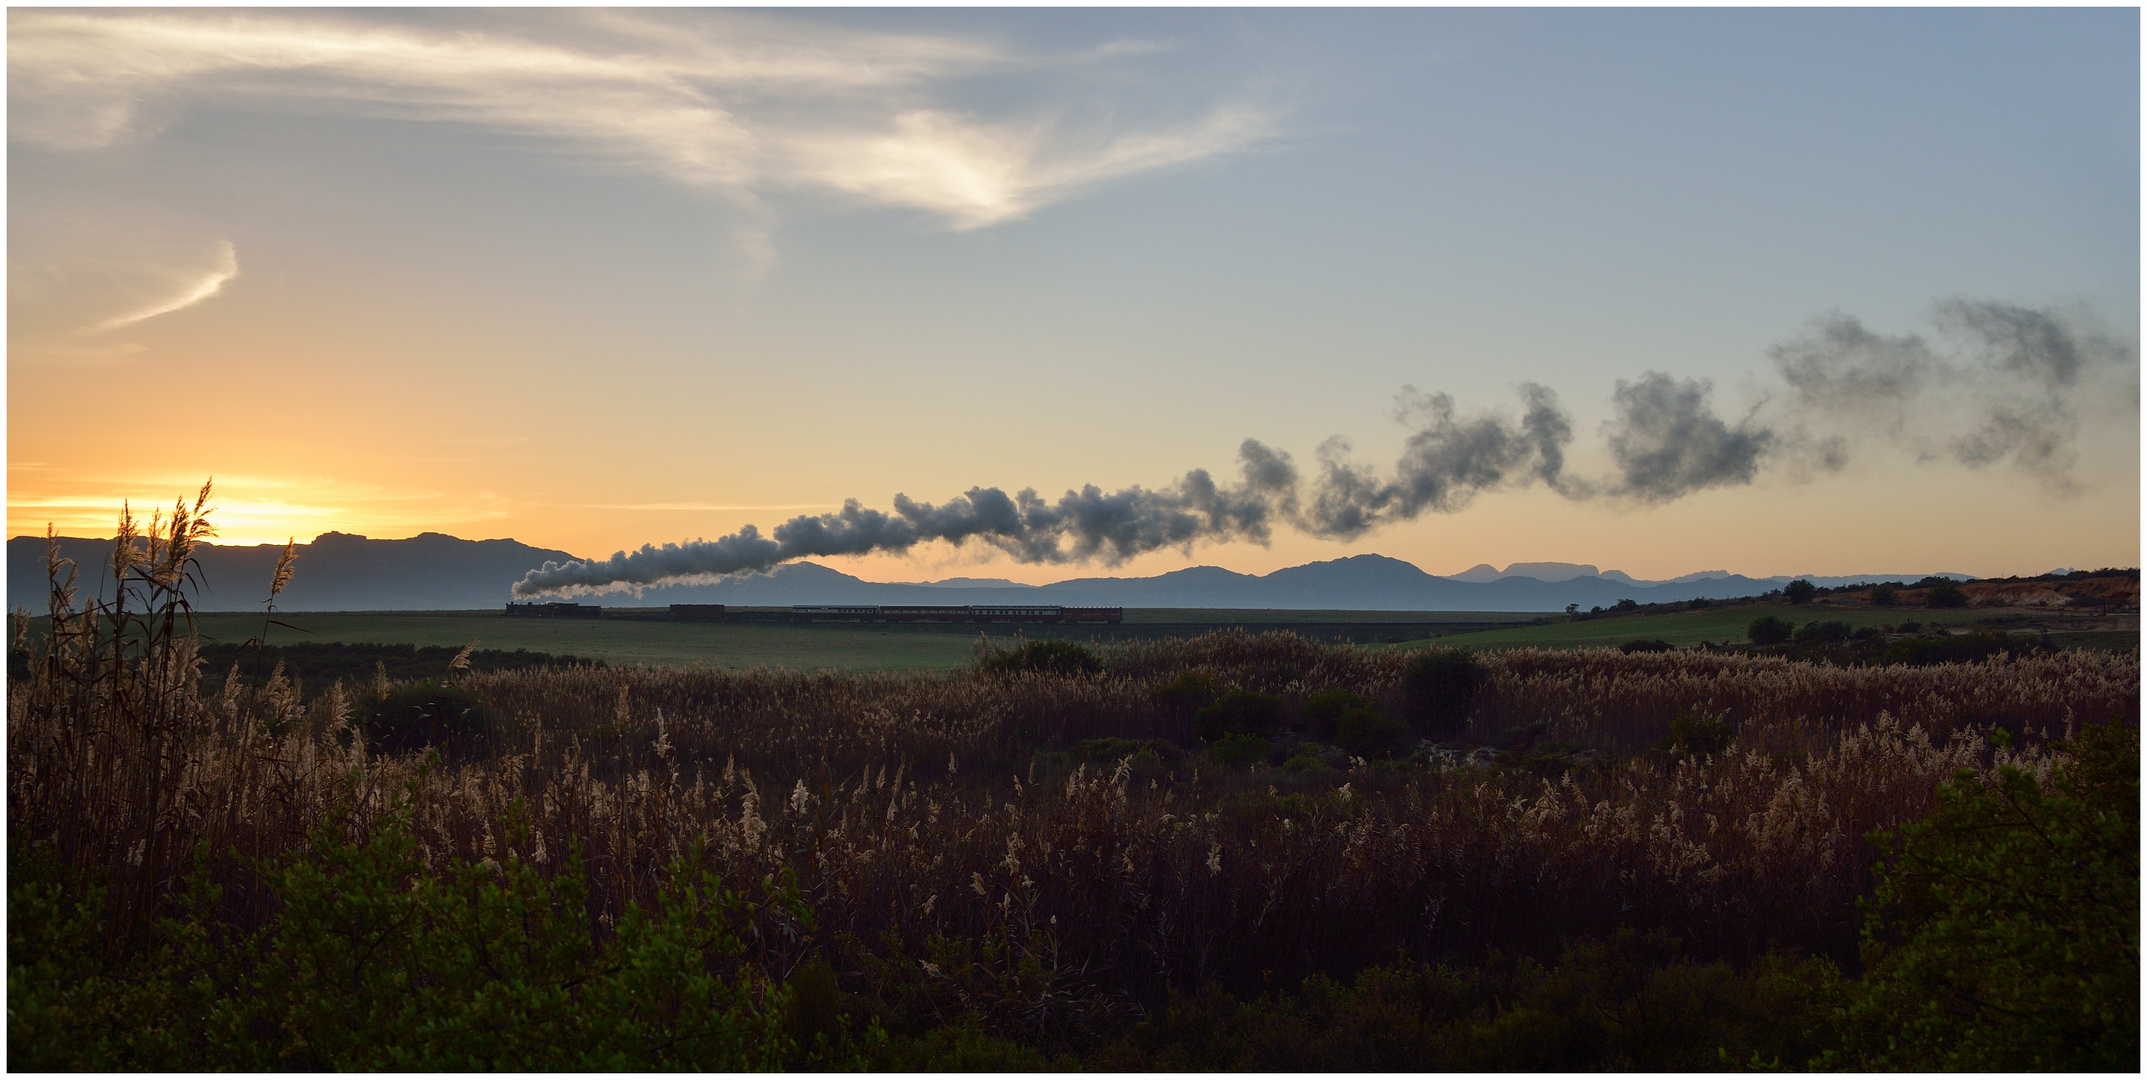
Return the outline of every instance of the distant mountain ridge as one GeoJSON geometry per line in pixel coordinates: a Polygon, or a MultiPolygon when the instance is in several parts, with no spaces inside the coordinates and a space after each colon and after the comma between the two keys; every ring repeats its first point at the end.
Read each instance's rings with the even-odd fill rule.
{"type": "MultiPolygon", "coordinates": [[[[1501,572],[1485,564],[1451,577],[1434,576],[1403,560],[1369,554],[1288,567],[1259,576],[1203,565],[1143,578],[1083,577],[1035,587],[1000,579],[958,577],[926,583],[872,583],[813,562],[789,564],[768,573],[709,584],[673,585],[583,600],[613,606],[659,606],[672,603],[720,603],[743,606],[838,603],[1046,603],[1126,607],[1465,611],[1558,611],[1573,603],[1585,609],[1630,599],[1638,603],[1754,596],[1782,587],[1792,576],[1753,578],[1714,570],[1666,581],[1644,581],[1586,564],[1516,562],[1501,572]]],[[[510,599],[512,585],[534,566],[576,558],[563,550],[536,548],[510,539],[464,540],[438,533],[388,541],[331,531],[300,547],[296,576],[277,602],[278,610],[462,610],[498,607],[510,599]]],[[[231,546],[204,544],[197,550],[204,584],[196,606],[205,611],[259,610],[281,545],[231,546]]],[[[8,604],[41,614],[47,606],[43,537],[19,537],[8,540],[8,604]]],[[[101,598],[108,593],[109,539],[60,538],[61,553],[82,567],[78,589],[101,598]]],[[[1911,582],[1927,575],[1803,576],[1822,586],[1891,580],[1911,582]]]]}

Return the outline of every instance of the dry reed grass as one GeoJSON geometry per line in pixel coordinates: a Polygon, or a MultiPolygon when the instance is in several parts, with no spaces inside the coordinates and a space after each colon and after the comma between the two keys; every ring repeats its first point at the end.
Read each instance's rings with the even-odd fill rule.
{"type": "Polygon", "coordinates": [[[109,867],[122,926],[155,910],[199,849],[226,890],[226,918],[256,926],[275,912],[250,867],[295,849],[315,824],[337,820],[356,839],[406,798],[427,860],[519,858],[554,871],[575,851],[590,874],[592,917],[608,924],[630,899],[650,903],[664,866],[694,851],[736,883],[794,876],[818,918],[810,928],[776,911],[752,934],[756,962],[778,976],[827,949],[850,984],[925,1019],[959,1012],[1011,1033],[1080,1027],[1211,982],[1242,994],[1318,971],[1341,976],[1400,954],[1426,960],[1477,958],[1488,948],[1535,953],[1621,926],[1668,929],[1714,955],[1746,959],[1777,945],[1854,961],[1855,897],[1870,884],[1869,831],[1926,815],[1941,778],[2010,761],[2047,769],[2046,741],[2081,723],[2138,723],[2138,654],[2073,653],[1924,668],[1829,668],[1782,660],[1694,653],[1516,652],[1483,658],[1491,674],[1469,723],[1480,742],[1530,732],[1619,752],[1605,764],[1541,776],[1516,768],[1365,765],[1334,773],[1226,772],[1193,757],[1174,770],[1131,759],[1053,769],[1033,752],[1096,737],[1190,739],[1185,720],[1152,702],[1152,690],[1188,671],[1293,698],[1335,684],[1392,701],[1406,656],[1273,635],[1226,634],[1110,647],[1097,677],[849,674],[635,668],[455,673],[456,685],[508,718],[482,757],[375,756],[349,727],[358,709],[393,688],[336,686],[307,704],[280,669],[258,687],[232,677],[218,696],[201,697],[169,541],[149,564],[114,566],[147,589],[151,617],[74,606],[55,560],[52,630],[31,681],[9,689],[10,828],[76,863],[109,867]],[[1639,752],[1685,713],[1728,719],[1738,735],[1726,754],[1679,759],[1639,752]],[[1996,750],[1982,736],[1997,722],[2025,736],[1996,750]]]}

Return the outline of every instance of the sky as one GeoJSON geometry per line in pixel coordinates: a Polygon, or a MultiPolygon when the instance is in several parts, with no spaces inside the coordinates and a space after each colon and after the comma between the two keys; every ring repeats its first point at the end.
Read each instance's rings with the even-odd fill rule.
{"type": "Polygon", "coordinates": [[[1567,560],[1658,578],[1690,572],[2022,574],[2139,562],[2140,32],[2137,9],[1927,10],[158,10],[10,8],[8,19],[8,534],[110,535],[118,506],[163,507],[214,475],[222,543],[302,542],[321,532],[511,538],[596,559],[651,543],[677,548],[584,568],[572,589],[600,592],[651,574],[712,573],[803,555],[872,580],[1152,574],[1203,563],[1251,573],[1373,551],[1450,574],[1480,563],[1567,560]]]}

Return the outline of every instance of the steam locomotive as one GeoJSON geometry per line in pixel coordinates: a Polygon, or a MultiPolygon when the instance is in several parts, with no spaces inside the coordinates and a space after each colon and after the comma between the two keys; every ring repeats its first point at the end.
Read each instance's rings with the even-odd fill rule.
{"type": "Polygon", "coordinates": [[[794,622],[848,621],[871,622],[1024,623],[1122,623],[1124,609],[1117,607],[1071,607],[1056,605],[792,605],[790,616],[794,622]]]}

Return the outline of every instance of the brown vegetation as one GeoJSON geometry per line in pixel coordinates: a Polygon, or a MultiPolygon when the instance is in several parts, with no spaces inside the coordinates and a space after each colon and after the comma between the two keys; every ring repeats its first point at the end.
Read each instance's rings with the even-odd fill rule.
{"type": "Polygon", "coordinates": [[[1189,684],[1275,696],[1289,725],[1312,694],[1339,687],[1395,711],[1411,654],[1236,631],[1104,648],[1099,671],[1048,673],[994,661],[960,673],[857,674],[588,667],[476,672],[451,664],[446,685],[338,684],[308,700],[279,668],[257,686],[235,675],[204,697],[169,547],[152,566],[118,566],[151,589],[151,617],[74,605],[56,585],[50,634],[28,680],[9,687],[9,828],[63,861],[110,871],[116,927],[155,915],[193,865],[223,887],[220,918],[238,927],[263,925],[278,909],[262,874],[324,824],[360,841],[405,806],[422,861],[445,872],[453,861],[586,870],[590,918],[611,927],[633,900],[648,908],[682,858],[744,885],[792,880],[815,918],[769,904],[744,936],[749,961],[778,980],[825,956],[851,1000],[896,1028],[930,1029],[956,1018],[1027,1038],[1095,1032],[1207,987],[1247,996],[1315,974],[1346,978],[1381,962],[1478,962],[1489,950],[1550,957],[1567,943],[1635,928],[1741,965],[1779,948],[1857,963],[1857,898],[1873,880],[1872,832],[1929,814],[1942,779],[2010,764],[2047,774],[2051,741],[2087,724],[2139,723],[2138,653],[2065,652],[1931,666],[1838,668],[1771,657],[1683,651],[1527,650],[1487,656],[1462,738],[1401,761],[1310,755],[1228,768],[1196,745],[1191,712],[1158,689],[1189,684]],[[367,744],[367,717],[413,693],[465,703],[431,747],[388,755],[367,744]]]}

